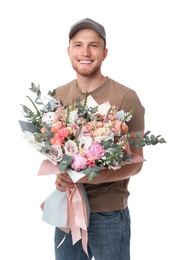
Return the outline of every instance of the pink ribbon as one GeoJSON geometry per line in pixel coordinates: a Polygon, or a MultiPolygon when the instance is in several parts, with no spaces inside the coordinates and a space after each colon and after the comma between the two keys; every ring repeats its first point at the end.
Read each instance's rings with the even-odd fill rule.
{"type": "MultiPolygon", "coordinates": [[[[88,241],[87,228],[88,225],[87,220],[87,212],[85,203],[82,192],[78,184],[75,184],[73,189],[71,189],[67,188],[67,220],[66,227],[70,227],[71,228],[59,227],[59,228],[68,234],[71,230],[73,245],[82,238],[82,244],[83,248],[87,255],[88,257],[87,245],[88,241]]],[[[59,165],[53,165],[50,161],[46,160],[44,160],[41,164],[38,174],[39,175],[59,174],[60,172],[58,166],[59,165]]],[[[41,207],[43,210],[44,206],[44,203],[42,203],[41,207]]]]}
{"type": "Polygon", "coordinates": [[[71,226],[70,227],[69,229],[60,227],[64,232],[68,232],[71,230],[73,245],[81,239],[82,239],[82,244],[83,248],[87,255],[88,257],[87,245],[88,241],[87,228],[87,216],[86,207],[84,202],[82,193],[78,185],[74,185],[76,186],[72,189],[67,189],[68,212],[67,217],[67,226],[71,226]]]}

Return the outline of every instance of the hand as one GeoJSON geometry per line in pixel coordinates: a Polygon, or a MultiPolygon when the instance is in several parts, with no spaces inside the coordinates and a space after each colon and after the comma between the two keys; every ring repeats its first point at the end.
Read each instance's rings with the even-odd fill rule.
{"type": "Polygon", "coordinates": [[[55,180],[56,189],[58,189],[60,191],[65,192],[66,190],[66,188],[70,188],[70,189],[74,188],[74,183],[68,174],[69,173],[64,173],[66,172],[59,174],[57,174],[56,182],[55,180]]]}

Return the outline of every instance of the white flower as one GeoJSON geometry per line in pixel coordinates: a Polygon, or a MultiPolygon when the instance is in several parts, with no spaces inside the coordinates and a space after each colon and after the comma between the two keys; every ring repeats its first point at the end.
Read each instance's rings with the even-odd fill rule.
{"type": "Polygon", "coordinates": [[[45,112],[53,111],[58,107],[58,103],[55,98],[51,97],[50,95],[46,95],[44,98],[43,105],[44,105],[41,110],[45,112]]]}
{"type": "Polygon", "coordinates": [[[69,113],[69,122],[70,124],[74,124],[75,122],[78,118],[78,111],[76,110],[72,111],[69,113]]]}
{"type": "Polygon", "coordinates": [[[36,149],[41,152],[42,150],[43,145],[44,147],[44,142],[36,142],[35,139],[34,134],[28,131],[23,131],[23,136],[28,142],[30,144],[36,149]]]}
{"type": "Polygon", "coordinates": [[[132,114],[129,115],[129,113],[125,113],[126,120],[127,122],[131,120],[132,116],[132,114]]]}
{"type": "Polygon", "coordinates": [[[56,113],[54,112],[47,112],[49,113],[44,113],[42,117],[42,122],[44,123],[51,124],[58,121],[59,118],[58,117],[56,113]]]}
{"type": "Polygon", "coordinates": [[[98,143],[102,143],[101,142],[109,140],[109,139],[114,140],[114,133],[112,132],[108,135],[103,135],[94,137],[94,140],[98,142],[98,143]]]}
{"type": "Polygon", "coordinates": [[[92,137],[88,136],[80,136],[79,139],[79,149],[82,150],[80,149],[85,150],[86,150],[91,146],[92,142],[93,142],[92,137]]]}

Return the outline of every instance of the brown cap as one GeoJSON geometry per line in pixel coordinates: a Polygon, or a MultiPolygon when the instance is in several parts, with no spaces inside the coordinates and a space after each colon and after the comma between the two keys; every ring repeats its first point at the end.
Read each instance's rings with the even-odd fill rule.
{"type": "Polygon", "coordinates": [[[73,25],[70,29],[69,35],[69,39],[71,39],[77,31],[78,31],[82,29],[91,29],[97,32],[104,40],[106,43],[106,35],[104,27],[100,24],[93,20],[89,18],[85,18],[85,19],[79,21],[73,25]]]}

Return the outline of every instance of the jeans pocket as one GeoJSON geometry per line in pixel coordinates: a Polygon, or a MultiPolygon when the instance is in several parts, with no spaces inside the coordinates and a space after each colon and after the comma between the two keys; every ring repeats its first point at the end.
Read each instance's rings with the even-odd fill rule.
{"type": "Polygon", "coordinates": [[[101,218],[110,219],[111,219],[115,218],[121,214],[122,212],[122,210],[117,210],[115,211],[102,212],[98,212],[95,214],[101,218]]]}

